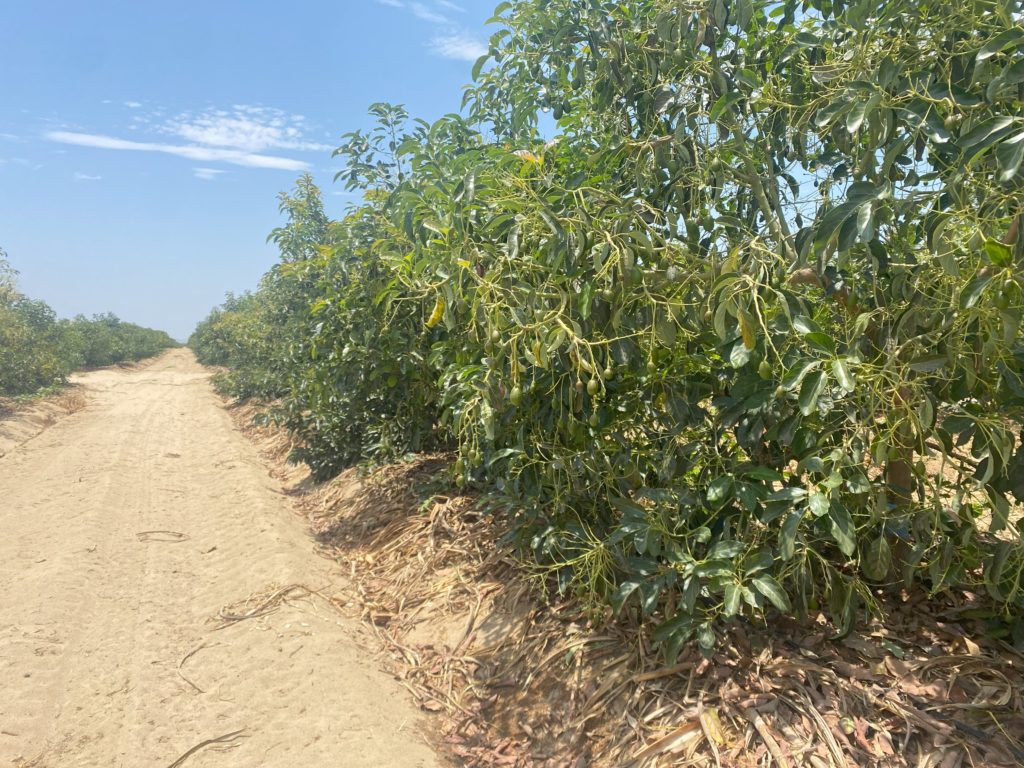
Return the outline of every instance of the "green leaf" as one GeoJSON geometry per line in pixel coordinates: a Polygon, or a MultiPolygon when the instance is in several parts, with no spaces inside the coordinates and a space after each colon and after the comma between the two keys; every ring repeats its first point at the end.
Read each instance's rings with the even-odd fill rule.
{"type": "Polygon", "coordinates": [[[836,347],[834,339],[828,335],[822,332],[812,332],[805,335],[805,340],[813,347],[828,354],[833,355],[836,353],[836,347]]]}
{"type": "Polygon", "coordinates": [[[995,155],[1001,171],[998,177],[1001,182],[1008,182],[1016,175],[1024,158],[1024,131],[1004,140],[996,149],[995,155]]]}
{"type": "Polygon", "coordinates": [[[743,31],[747,30],[753,17],[754,9],[752,0],[737,0],[734,7],[734,16],[737,29],[743,31]]]}
{"type": "Polygon", "coordinates": [[[682,636],[684,639],[689,637],[692,632],[692,617],[685,612],[679,611],[674,615],[655,627],[652,631],[651,637],[655,642],[662,643],[674,636],[682,636]]]}
{"type": "Polygon", "coordinates": [[[886,535],[882,533],[867,544],[861,557],[861,568],[867,578],[873,581],[882,581],[888,576],[891,565],[891,549],[886,535]]]}
{"type": "Polygon", "coordinates": [[[805,416],[809,416],[816,410],[818,399],[824,390],[827,383],[827,376],[824,371],[818,370],[806,376],[803,381],[799,394],[798,401],[801,413],[805,416]]]}
{"type": "Polygon", "coordinates": [[[984,250],[992,264],[998,267],[1004,267],[1012,264],[1013,258],[1013,252],[1010,246],[1005,245],[999,241],[992,238],[987,238],[984,243],[984,250]]]}
{"type": "Polygon", "coordinates": [[[908,364],[908,368],[913,371],[921,373],[926,373],[933,372],[947,366],[949,362],[947,355],[939,355],[937,356],[928,356],[915,359],[908,364]]]}
{"type": "Polygon", "coordinates": [[[985,489],[991,503],[992,519],[989,530],[989,534],[995,534],[1005,529],[1009,522],[1009,515],[1010,509],[1009,500],[1001,493],[990,486],[985,489]]]}
{"type": "Polygon", "coordinates": [[[830,505],[828,497],[823,493],[815,491],[811,493],[808,503],[808,507],[815,517],[821,517],[828,513],[830,505]]]}
{"type": "Polygon", "coordinates": [[[619,613],[624,605],[629,596],[639,588],[641,582],[634,580],[628,580],[619,584],[615,592],[610,599],[610,604],[615,612],[619,613]]]}
{"type": "Polygon", "coordinates": [[[808,495],[805,489],[793,486],[789,486],[778,490],[769,495],[768,501],[795,501],[803,499],[808,495]]]}
{"type": "Polygon", "coordinates": [[[805,360],[799,367],[794,366],[783,381],[782,385],[786,390],[791,390],[802,383],[808,373],[817,368],[821,363],[817,360],[805,360]]]}
{"type": "Polygon", "coordinates": [[[655,321],[655,328],[657,339],[663,346],[671,348],[675,344],[677,333],[677,326],[668,310],[659,306],[656,310],[655,321]]]}
{"type": "Polygon", "coordinates": [[[756,589],[764,596],[780,611],[789,611],[791,607],[788,596],[777,581],[773,577],[766,575],[759,575],[751,580],[756,589]]]}
{"type": "Polygon", "coordinates": [[[725,585],[724,592],[724,616],[731,617],[738,613],[742,594],[740,586],[734,582],[729,582],[725,585]]]}
{"type": "Polygon", "coordinates": [[[864,243],[870,242],[874,237],[874,208],[873,203],[869,202],[864,204],[858,209],[856,226],[858,239],[864,243]]]}
{"type": "Polygon", "coordinates": [[[804,516],[804,510],[801,508],[790,512],[787,516],[780,531],[779,544],[781,557],[785,561],[791,560],[795,553],[795,548],[798,531],[804,516]]]}
{"type": "Polygon", "coordinates": [[[984,121],[967,133],[959,138],[957,145],[965,152],[972,149],[975,153],[972,159],[974,159],[1000,140],[1012,130],[1014,124],[1018,122],[1016,118],[1004,115],[992,118],[984,121]]]}
{"type": "Polygon", "coordinates": [[[751,359],[752,353],[740,339],[733,346],[730,353],[730,363],[734,369],[744,368],[751,359]]]}
{"type": "Polygon", "coordinates": [[[697,641],[700,648],[705,651],[710,651],[715,647],[716,641],[716,637],[713,629],[710,623],[702,623],[697,631],[697,641]]]}
{"type": "Polygon", "coordinates": [[[715,506],[721,506],[726,500],[733,485],[733,480],[730,476],[717,477],[709,484],[707,492],[707,498],[708,502],[715,506]]]}
{"type": "Polygon", "coordinates": [[[959,300],[959,307],[963,310],[969,309],[973,307],[977,304],[987,287],[992,281],[992,277],[985,275],[978,275],[969,282],[960,293],[959,300]]]}
{"type": "Polygon", "coordinates": [[[819,249],[824,248],[836,235],[844,224],[865,205],[875,201],[887,198],[891,194],[888,185],[877,185],[862,181],[851,184],[847,194],[847,200],[826,212],[822,217],[817,227],[814,238],[815,246],[819,249]]]}
{"type": "Polygon", "coordinates": [[[1018,28],[1013,28],[1005,31],[993,38],[980,49],[977,55],[977,61],[982,62],[994,56],[1012,45],[1020,45],[1024,38],[1024,31],[1018,28]]]}
{"type": "Polygon", "coordinates": [[[842,389],[846,392],[852,392],[855,388],[855,382],[847,364],[844,360],[836,359],[832,364],[832,369],[837,381],[842,389]]]}
{"type": "Polygon", "coordinates": [[[731,90],[721,96],[714,104],[708,115],[708,119],[714,122],[718,122],[727,111],[732,116],[731,107],[743,98],[743,93],[737,90],[731,90]]]}
{"type": "Polygon", "coordinates": [[[799,332],[803,334],[818,333],[822,332],[820,327],[815,322],[805,315],[797,315],[793,317],[793,327],[799,332]]]}
{"type": "Polygon", "coordinates": [[[858,209],[860,204],[847,201],[832,208],[822,217],[815,234],[815,244],[818,249],[824,248],[836,235],[840,228],[858,209]]]}
{"type": "Polygon", "coordinates": [[[856,550],[856,532],[852,517],[846,508],[838,504],[830,504],[829,511],[831,522],[831,535],[845,555],[852,556],[856,550]]]}
{"type": "Polygon", "coordinates": [[[887,56],[882,61],[879,67],[877,77],[877,81],[880,87],[884,88],[888,88],[894,84],[900,72],[899,66],[891,58],[887,56]]]}
{"type": "Polygon", "coordinates": [[[710,561],[725,561],[732,560],[739,556],[743,551],[745,547],[743,542],[732,540],[723,540],[716,543],[711,549],[706,558],[710,561]]]}
{"type": "Polygon", "coordinates": [[[754,466],[743,471],[743,476],[750,479],[760,480],[768,482],[781,482],[783,478],[782,474],[778,471],[772,468],[763,466],[754,466]]]}
{"type": "Polygon", "coordinates": [[[846,122],[847,129],[851,134],[855,134],[859,129],[865,120],[880,102],[882,97],[881,92],[875,92],[867,99],[855,104],[847,115],[846,122]]]}
{"type": "Polygon", "coordinates": [[[471,79],[475,81],[478,79],[483,67],[490,57],[491,54],[487,53],[477,58],[474,64],[471,73],[471,79]]]}

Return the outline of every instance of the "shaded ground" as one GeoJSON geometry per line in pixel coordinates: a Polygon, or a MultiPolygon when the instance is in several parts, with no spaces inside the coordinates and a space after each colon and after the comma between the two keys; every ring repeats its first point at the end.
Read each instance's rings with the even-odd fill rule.
{"type": "Polygon", "coordinates": [[[60,766],[366,766],[430,767],[440,765],[419,733],[418,715],[406,692],[358,646],[358,625],[341,617],[328,601],[345,580],[328,561],[312,556],[310,540],[248,442],[235,429],[208,385],[208,376],[187,350],[175,350],[143,368],[99,370],[77,377],[84,407],[46,415],[43,424],[7,423],[0,433],[8,435],[0,465],[0,682],[0,766],[60,766]]]}

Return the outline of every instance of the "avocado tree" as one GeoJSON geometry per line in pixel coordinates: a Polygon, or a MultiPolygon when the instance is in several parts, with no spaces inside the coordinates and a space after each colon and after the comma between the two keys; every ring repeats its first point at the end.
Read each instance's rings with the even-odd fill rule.
{"type": "MultiPolygon", "coordinates": [[[[1023,560],[1019,527],[1009,527],[1013,494],[1023,499],[1024,458],[1017,435],[1023,411],[1021,162],[1024,157],[1024,33],[1018,2],[729,2],[539,0],[498,6],[501,25],[466,97],[472,114],[518,153],[497,184],[461,221],[490,217],[487,229],[453,243],[462,260],[487,262],[472,286],[480,335],[502,345],[495,374],[518,399],[499,409],[508,416],[497,467],[525,483],[516,493],[539,502],[533,542],[556,561],[576,563],[575,576],[620,604],[636,594],[644,611],[656,611],[669,591],[681,594],[657,632],[673,648],[695,632],[705,645],[714,639],[706,618],[774,604],[779,610],[828,603],[839,626],[849,627],[858,599],[871,600],[870,584],[923,576],[932,590],[981,579],[1008,613],[1020,602],[1023,560]],[[557,120],[557,138],[546,146],[537,139],[538,116],[548,112],[557,120]]],[[[493,402],[467,440],[471,453],[494,432],[493,402]]]]}
{"type": "Polygon", "coordinates": [[[646,616],[669,657],[691,638],[712,648],[720,619],[746,613],[826,610],[842,632],[887,584],[982,588],[1006,619],[1021,608],[1024,553],[1016,504],[1024,500],[1022,291],[1021,164],[1024,159],[1024,31],[1019,2],[914,0],[524,0],[497,6],[496,31],[465,95],[466,115],[412,123],[401,106],[373,105],[377,128],[344,136],[339,177],[362,196],[306,265],[304,337],[292,345],[285,408],[319,477],[353,463],[446,444],[459,448],[454,477],[512,511],[513,535],[524,551],[582,597],[646,616]]]}

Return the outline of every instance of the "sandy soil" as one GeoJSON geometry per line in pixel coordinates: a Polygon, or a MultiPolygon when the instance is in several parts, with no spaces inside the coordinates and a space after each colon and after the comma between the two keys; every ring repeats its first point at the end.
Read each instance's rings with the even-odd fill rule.
{"type": "Polygon", "coordinates": [[[27,766],[347,766],[433,767],[441,764],[421,736],[418,714],[401,685],[382,672],[356,641],[358,629],[315,596],[295,595],[270,614],[222,625],[218,612],[245,613],[279,588],[297,583],[329,595],[339,591],[344,579],[327,560],[314,556],[304,527],[210,389],[206,375],[187,350],[175,350],[144,369],[95,371],[78,378],[89,404],[7,451],[0,465],[0,765],[27,766]],[[202,743],[240,731],[220,743],[202,743]]]}

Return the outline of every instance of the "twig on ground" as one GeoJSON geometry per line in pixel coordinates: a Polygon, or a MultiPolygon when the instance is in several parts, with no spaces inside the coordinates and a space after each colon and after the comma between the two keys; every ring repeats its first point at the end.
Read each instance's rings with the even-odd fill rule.
{"type": "Polygon", "coordinates": [[[230,744],[232,748],[237,745],[237,740],[245,736],[246,727],[220,736],[205,740],[197,744],[184,753],[168,766],[168,768],[179,768],[189,757],[207,746],[218,744],[230,744]]]}
{"type": "Polygon", "coordinates": [[[145,542],[152,541],[172,543],[178,543],[191,538],[186,534],[174,531],[164,530],[151,530],[147,531],[136,532],[136,536],[139,541],[145,542]]]}
{"type": "Polygon", "coordinates": [[[204,693],[206,692],[183,674],[181,670],[186,661],[203,648],[210,647],[218,644],[212,644],[204,642],[192,650],[181,659],[177,667],[177,673],[181,678],[199,693],[204,693]]]}

